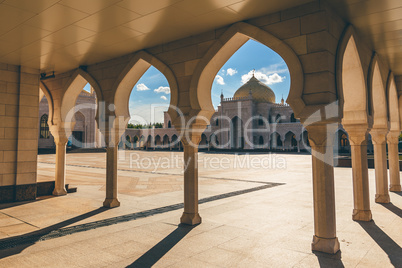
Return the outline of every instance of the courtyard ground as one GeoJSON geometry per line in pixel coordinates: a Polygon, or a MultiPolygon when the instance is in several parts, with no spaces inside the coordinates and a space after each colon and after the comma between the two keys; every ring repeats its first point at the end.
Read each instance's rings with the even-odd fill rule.
{"type": "MultiPolygon", "coordinates": [[[[0,267],[149,267],[153,265],[157,267],[321,267],[402,267],[402,193],[390,193],[392,204],[384,205],[374,203],[375,185],[373,169],[369,170],[370,182],[371,206],[374,220],[365,224],[352,221],[353,196],[351,168],[335,168],[337,232],[342,251],[335,255],[311,252],[311,242],[313,234],[313,221],[311,163],[311,155],[285,154],[235,154],[199,153],[199,189],[201,224],[195,227],[178,226],[183,208],[183,167],[182,152],[119,151],[119,199],[122,206],[112,209],[101,208],[105,195],[105,153],[67,154],[67,183],[78,187],[78,192],[59,197],[42,197],[35,201],[0,205],[0,267]]],[[[39,155],[38,160],[38,181],[52,180],[54,173],[54,155],[39,155]]]]}

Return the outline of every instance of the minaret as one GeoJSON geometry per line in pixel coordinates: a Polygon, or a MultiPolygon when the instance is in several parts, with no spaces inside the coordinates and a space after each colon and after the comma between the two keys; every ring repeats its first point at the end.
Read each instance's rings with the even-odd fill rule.
{"type": "Polygon", "coordinates": [[[283,95],[282,93],[281,105],[284,105],[284,100],[283,95]]]}
{"type": "Polygon", "coordinates": [[[221,98],[221,104],[223,101],[224,97],[223,92],[223,88],[221,91],[220,100],[221,98]]]}

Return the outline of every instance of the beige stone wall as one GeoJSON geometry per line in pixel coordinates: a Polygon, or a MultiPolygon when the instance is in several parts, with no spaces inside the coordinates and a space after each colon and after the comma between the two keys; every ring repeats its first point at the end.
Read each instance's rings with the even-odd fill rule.
{"type": "MultiPolygon", "coordinates": [[[[38,126],[39,70],[32,69],[10,65],[1,64],[0,67],[0,186],[25,185],[36,184],[36,179],[38,134],[38,126]]],[[[28,186],[23,189],[20,186],[14,193],[16,199],[26,191],[25,195],[32,195],[28,186]]]]}

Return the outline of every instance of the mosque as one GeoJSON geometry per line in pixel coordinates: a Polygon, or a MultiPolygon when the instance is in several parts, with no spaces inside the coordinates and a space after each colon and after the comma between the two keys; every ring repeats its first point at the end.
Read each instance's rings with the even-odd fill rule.
{"type": "MultiPolygon", "coordinates": [[[[295,151],[299,152],[309,148],[307,132],[295,117],[292,109],[282,98],[280,103],[275,102],[276,97],[274,91],[268,86],[256,78],[253,74],[249,81],[237,89],[233,97],[225,98],[222,92],[220,99],[220,104],[211,119],[209,125],[201,136],[200,149],[221,149],[250,150],[295,151]]],[[[121,139],[120,148],[131,149],[181,149],[180,133],[172,127],[171,119],[168,112],[164,112],[163,128],[145,129],[137,129],[127,128],[121,139]]],[[[95,115],[96,95],[92,88],[90,92],[83,90],[77,99],[77,107],[85,106],[75,113],[75,125],[69,140],[71,147],[95,148],[104,147],[104,142],[102,143],[101,134],[95,125],[95,115]]],[[[54,140],[49,131],[47,110],[49,110],[45,95],[40,104],[39,149],[55,148],[54,140]]],[[[340,125],[335,145],[340,152],[350,152],[347,134],[340,125]]]]}

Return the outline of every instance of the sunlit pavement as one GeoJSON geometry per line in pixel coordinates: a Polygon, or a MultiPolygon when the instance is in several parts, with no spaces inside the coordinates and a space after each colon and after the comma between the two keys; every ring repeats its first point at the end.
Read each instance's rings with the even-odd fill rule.
{"type": "MultiPolygon", "coordinates": [[[[182,211],[183,193],[183,167],[182,152],[134,151],[121,151],[119,163],[119,193],[120,207],[108,210],[101,208],[105,195],[105,153],[67,154],[67,183],[78,188],[78,192],[59,197],[42,197],[34,202],[17,203],[0,205],[0,245],[7,249],[0,250],[0,267],[125,267],[129,265],[136,267],[248,267],[381,267],[402,266],[402,194],[390,192],[392,204],[382,205],[374,203],[375,186],[373,170],[369,170],[372,214],[374,221],[367,223],[352,222],[353,197],[351,168],[335,168],[337,223],[337,235],[341,245],[341,251],[337,256],[311,252],[311,242],[314,231],[312,201],[311,156],[292,154],[252,154],[248,155],[199,153],[199,189],[201,224],[192,228],[178,225],[182,211]],[[8,237],[16,237],[14,248],[5,242],[8,237]]],[[[39,155],[38,160],[38,181],[52,180],[54,172],[54,155],[39,155]]]]}

